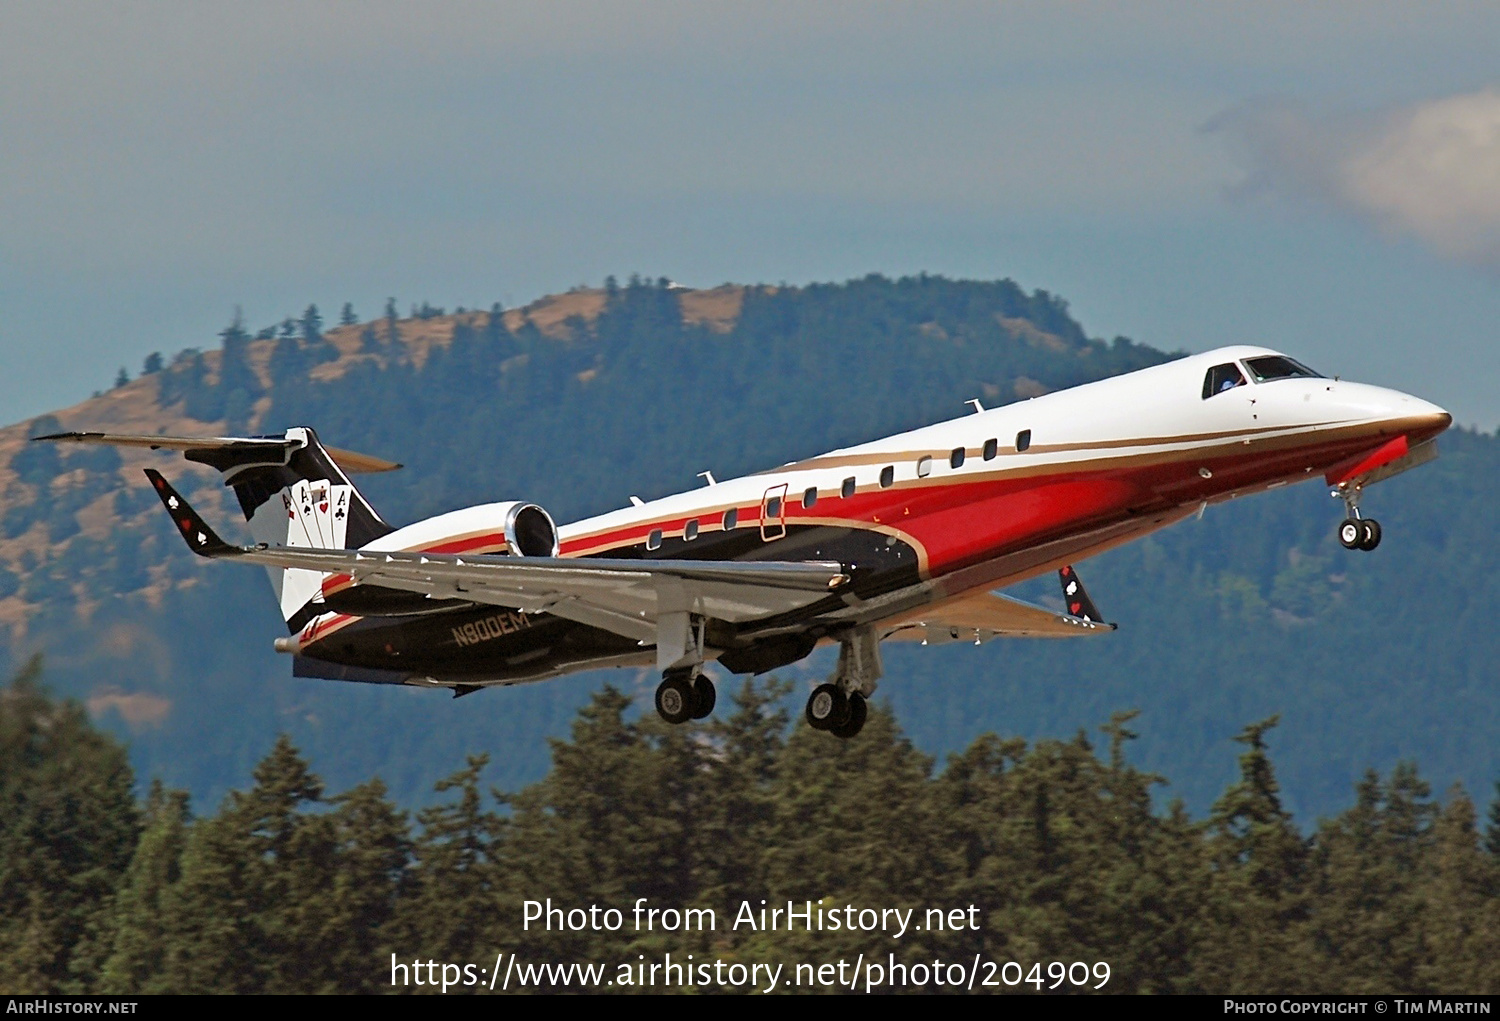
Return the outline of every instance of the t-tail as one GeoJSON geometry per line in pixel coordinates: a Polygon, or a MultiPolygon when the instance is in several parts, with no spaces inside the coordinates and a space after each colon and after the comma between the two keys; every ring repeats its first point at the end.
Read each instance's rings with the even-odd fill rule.
{"type": "MultiPolygon", "coordinates": [[[[347,477],[350,473],[392,471],[400,464],[323,445],[312,428],[298,427],[271,436],[202,438],[75,432],[36,437],[43,441],[88,443],[180,450],[186,459],[216,468],[234,491],[255,541],[271,546],[328,549],[357,549],[393,531],[347,477]]],[[[267,568],[289,632],[296,633],[317,611],[313,601],[321,596],[322,574],[311,570],[267,568]]]]}

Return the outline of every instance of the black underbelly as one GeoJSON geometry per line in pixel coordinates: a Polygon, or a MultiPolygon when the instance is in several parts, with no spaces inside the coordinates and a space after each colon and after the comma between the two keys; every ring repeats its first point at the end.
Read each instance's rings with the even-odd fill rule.
{"type": "Polygon", "coordinates": [[[417,617],[364,617],[306,648],[302,654],[307,659],[377,671],[393,671],[405,676],[427,676],[439,680],[518,680],[638,653],[641,647],[630,638],[547,614],[531,614],[490,606],[475,606],[417,617]]]}

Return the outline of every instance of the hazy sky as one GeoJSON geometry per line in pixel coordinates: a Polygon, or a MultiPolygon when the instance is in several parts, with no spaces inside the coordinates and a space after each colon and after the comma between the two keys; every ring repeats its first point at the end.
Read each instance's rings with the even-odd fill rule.
{"type": "Polygon", "coordinates": [[[345,300],[371,318],[385,302],[508,306],[610,274],[666,275],[686,284],[836,280],[873,271],[1014,279],[1064,295],[1093,336],[1125,335],[1169,350],[1256,341],[1287,349],[1327,372],[1400,386],[1451,408],[1461,422],[1494,429],[1500,412],[1500,3],[1153,3],[419,3],[7,3],[0,12],[0,420],[9,422],[79,400],[152,352],[211,345],[237,305],[260,327],[317,302],[330,319],[345,300]]]}

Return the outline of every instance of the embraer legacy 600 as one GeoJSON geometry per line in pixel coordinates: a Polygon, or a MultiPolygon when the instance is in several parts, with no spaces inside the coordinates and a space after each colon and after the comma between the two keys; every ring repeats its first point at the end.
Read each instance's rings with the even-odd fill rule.
{"type": "Polygon", "coordinates": [[[221,472],[238,499],[256,544],[225,543],[157,471],[146,473],[194,553],[268,567],[290,634],[275,647],[292,655],[295,676],[443,687],[459,694],[605,666],[654,666],[662,672],[655,708],[672,724],[709,715],[716,693],[702,666],[713,659],[732,673],[760,673],[800,660],[823,642],[840,644],[836,670],[807,700],[810,724],[845,738],[858,733],[881,671],[881,641],[982,642],[998,636],[1088,636],[1107,631],[1071,564],[1183,519],[1214,503],[1321,475],[1348,510],[1338,535],[1348,549],[1372,550],[1382,538],[1379,525],[1359,512],[1365,487],[1430,459],[1451,416],[1431,403],[1394,390],[1322,377],[1280,352],[1235,346],[994,409],[974,414],[733,480],[707,479],[700,488],[558,527],[543,508],[527,502],[490,502],[394,529],[365,501],[346,474],[399,467],[389,462],[322,446],[311,428],[293,428],[278,436],[209,439],[71,432],[40,439],[175,449],[221,472]],[[991,591],[1054,570],[1062,578],[1065,612],[1027,604],[991,591]]]}

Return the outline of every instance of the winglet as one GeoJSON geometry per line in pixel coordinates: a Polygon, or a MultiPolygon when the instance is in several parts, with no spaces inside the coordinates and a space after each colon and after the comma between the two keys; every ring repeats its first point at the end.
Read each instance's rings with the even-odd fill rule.
{"type": "Polygon", "coordinates": [[[1069,564],[1058,571],[1068,614],[1083,621],[1116,629],[1117,625],[1105,621],[1086,591],[1074,568],[1069,564]]]}
{"type": "Polygon", "coordinates": [[[149,468],[143,470],[172,518],[174,524],[191,550],[198,555],[211,558],[236,555],[240,552],[238,548],[225,543],[207,524],[201,517],[173,488],[159,472],[149,468]]]}

